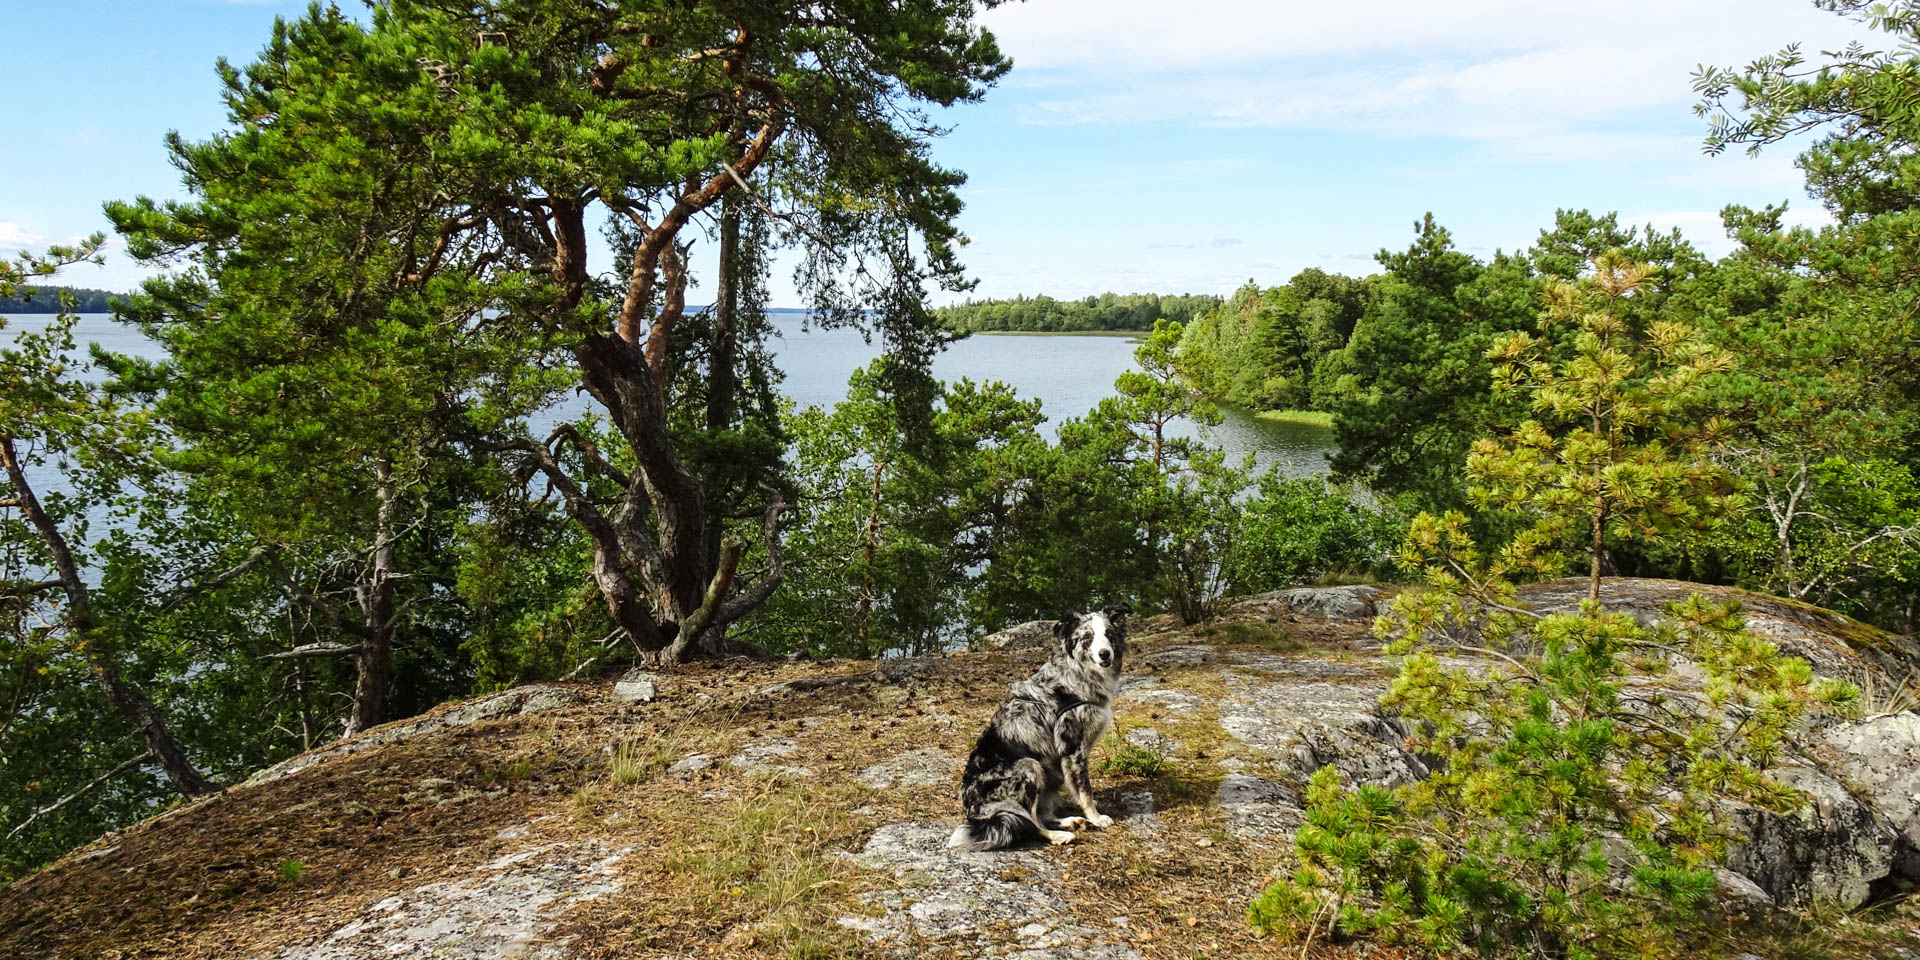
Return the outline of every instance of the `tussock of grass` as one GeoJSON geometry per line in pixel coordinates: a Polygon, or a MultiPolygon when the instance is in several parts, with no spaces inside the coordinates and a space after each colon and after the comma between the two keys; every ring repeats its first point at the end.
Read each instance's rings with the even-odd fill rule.
{"type": "Polygon", "coordinates": [[[1696,955],[1756,954],[1780,960],[1852,960],[1859,957],[1892,955],[1888,948],[1897,946],[1913,951],[1920,943],[1911,932],[1902,931],[1920,917],[1920,905],[1909,895],[1853,910],[1823,900],[1798,911],[1783,911],[1759,917],[1731,917],[1703,932],[1708,943],[1696,955]]]}
{"type": "Polygon", "coordinates": [[[1286,624],[1261,621],[1224,621],[1207,625],[1198,629],[1199,636],[1221,642],[1251,646],[1281,654],[1293,654],[1308,650],[1308,645],[1293,635],[1286,624]]]}
{"type": "Polygon", "coordinates": [[[1873,717],[1920,709],[1920,676],[1911,670],[1901,678],[1893,678],[1874,671],[1867,671],[1853,679],[1860,690],[1860,696],[1856,704],[1856,714],[1860,717],[1873,717]]]}
{"type": "Polygon", "coordinates": [[[1333,427],[1334,415],[1328,412],[1293,409],[1260,411],[1255,415],[1260,419],[1328,428],[1333,427]]]}
{"type": "Polygon", "coordinates": [[[1109,774],[1131,775],[1149,779],[1158,777],[1166,769],[1171,758],[1163,750],[1125,743],[1107,757],[1103,765],[1104,771],[1109,774]]]}
{"type": "Polygon", "coordinates": [[[609,772],[612,782],[621,785],[629,785],[639,781],[651,769],[653,759],[640,744],[632,740],[623,740],[615,746],[609,772]]]}
{"type": "Polygon", "coordinates": [[[778,951],[793,959],[852,956],[857,950],[851,935],[833,918],[858,909],[848,894],[860,871],[837,853],[838,836],[852,830],[848,813],[851,796],[823,803],[818,785],[778,780],[752,781],[745,794],[681,813],[685,841],[665,852],[664,865],[678,881],[675,900],[701,917],[741,917],[753,946],[778,951]]]}

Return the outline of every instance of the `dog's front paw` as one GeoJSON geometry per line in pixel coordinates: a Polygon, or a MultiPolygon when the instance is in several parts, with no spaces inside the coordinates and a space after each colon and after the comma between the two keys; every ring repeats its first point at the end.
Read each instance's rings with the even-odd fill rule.
{"type": "Polygon", "coordinates": [[[1112,817],[1103,814],[1095,813],[1084,819],[1088,824],[1097,829],[1105,829],[1112,826],[1114,822],[1112,817]]]}
{"type": "Polygon", "coordinates": [[[1055,845],[1060,845],[1070,842],[1075,839],[1076,835],[1071,832],[1063,830],[1046,830],[1043,834],[1050,844],[1055,845]]]}
{"type": "Polygon", "coordinates": [[[1086,818],[1078,816],[1072,816],[1060,820],[1054,825],[1056,828],[1064,830],[1079,827],[1089,826],[1090,824],[1086,818]]]}

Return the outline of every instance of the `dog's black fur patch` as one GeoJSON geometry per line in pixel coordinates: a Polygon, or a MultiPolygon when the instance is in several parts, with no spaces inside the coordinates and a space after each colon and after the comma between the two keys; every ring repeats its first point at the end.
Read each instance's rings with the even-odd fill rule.
{"type": "Polygon", "coordinates": [[[1104,828],[1112,823],[1093,806],[1087,752],[1111,724],[1125,649],[1125,619],[1131,609],[1122,603],[1085,615],[1068,614],[1055,626],[1055,648],[1047,663],[1026,679],[1010,686],[1010,697],[999,706],[971,754],[963,776],[960,800],[967,819],[950,838],[949,847],[986,851],[1041,839],[1063,844],[1075,836],[1064,827],[1082,824],[1104,828]],[[1078,809],[1078,814],[1057,817],[1062,810],[1078,809]]]}

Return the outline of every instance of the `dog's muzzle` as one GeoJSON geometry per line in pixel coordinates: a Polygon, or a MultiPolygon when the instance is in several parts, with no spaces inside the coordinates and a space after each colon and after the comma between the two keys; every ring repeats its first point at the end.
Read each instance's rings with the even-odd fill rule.
{"type": "Polygon", "coordinates": [[[1104,650],[1097,653],[1097,661],[1101,667],[1107,667],[1112,664],[1113,656],[1112,652],[1104,650]]]}

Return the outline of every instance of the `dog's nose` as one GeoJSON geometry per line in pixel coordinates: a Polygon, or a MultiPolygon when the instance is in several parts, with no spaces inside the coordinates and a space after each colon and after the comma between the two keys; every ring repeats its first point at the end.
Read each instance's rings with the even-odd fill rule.
{"type": "Polygon", "coordinates": [[[1111,664],[1112,655],[1110,651],[1102,651],[1098,653],[1097,658],[1100,666],[1107,666],[1111,664]]]}

